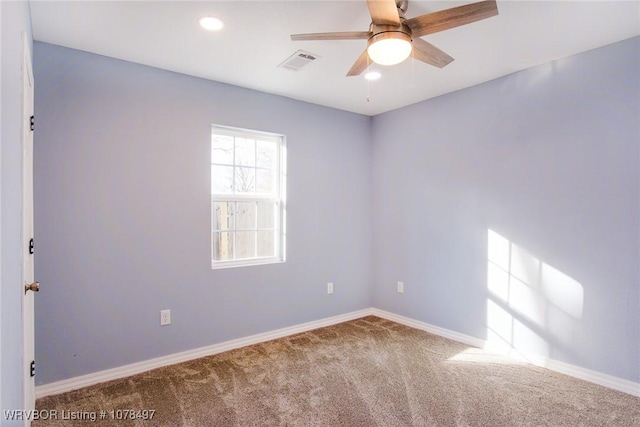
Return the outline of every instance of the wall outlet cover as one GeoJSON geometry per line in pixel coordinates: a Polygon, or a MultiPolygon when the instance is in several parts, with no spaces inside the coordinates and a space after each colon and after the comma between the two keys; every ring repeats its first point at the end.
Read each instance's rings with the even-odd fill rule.
{"type": "Polygon", "coordinates": [[[171,324],[171,311],[168,309],[164,310],[160,310],[160,324],[161,326],[165,326],[171,324]]]}

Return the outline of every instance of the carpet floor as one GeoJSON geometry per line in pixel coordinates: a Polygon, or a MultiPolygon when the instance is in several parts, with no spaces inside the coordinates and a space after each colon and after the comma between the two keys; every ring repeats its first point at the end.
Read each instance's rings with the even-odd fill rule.
{"type": "Polygon", "coordinates": [[[53,396],[37,399],[37,410],[57,410],[57,419],[34,421],[33,426],[175,426],[480,426],[640,426],[640,398],[500,356],[374,316],[363,318],[175,365],[53,396]]]}

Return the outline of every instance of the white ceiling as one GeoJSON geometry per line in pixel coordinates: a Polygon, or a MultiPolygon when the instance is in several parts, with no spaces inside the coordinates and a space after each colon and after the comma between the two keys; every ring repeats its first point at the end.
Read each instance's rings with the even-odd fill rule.
{"type": "MultiPolygon", "coordinates": [[[[30,2],[34,40],[50,43],[327,106],[368,115],[374,115],[477,84],[543,63],[640,35],[640,1],[497,1],[500,15],[423,38],[454,57],[455,61],[442,70],[410,59],[399,65],[379,68],[383,75],[380,80],[368,83],[363,77],[344,77],[347,71],[366,46],[366,40],[292,42],[288,36],[293,33],[368,30],[370,19],[365,0],[289,1],[234,1],[201,2],[179,1],[34,1],[30,2]],[[300,48],[321,57],[297,72],[284,69],[277,66],[300,48]],[[215,34],[198,27],[198,17],[212,14],[225,21],[224,30],[215,34]]],[[[408,18],[474,1],[409,1],[408,18]]]]}

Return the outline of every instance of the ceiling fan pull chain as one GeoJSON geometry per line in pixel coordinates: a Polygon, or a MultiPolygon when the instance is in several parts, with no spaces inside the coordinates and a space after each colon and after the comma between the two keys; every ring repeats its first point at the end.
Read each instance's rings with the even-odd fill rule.
{"type": "MultiPolygon", "coordinates": [[[[370,101],[370,80],[368,79],[366,79],[367,89],[367,91],[366,100],[368,104],[370,101]]],[[[370,64],[370,58],[368,54],[367,56],[367,69],[369,68],[370,64]]]]}

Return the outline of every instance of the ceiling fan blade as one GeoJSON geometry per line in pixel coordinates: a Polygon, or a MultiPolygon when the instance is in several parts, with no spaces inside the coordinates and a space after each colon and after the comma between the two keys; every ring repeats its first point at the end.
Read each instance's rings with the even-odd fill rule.
{"type": "Polygon", "coordinates": [[[367,0],[367,3],[372,20],[373,23],[377,25],[387,25],[400,26],[400,19],[396,3],[396,0],[367,0]]]}
{"type": "Polygon", "coordinates": [[[363,71],[367,69],[370,64],[370,60],[369,59],[367,50],[364,50],[362,54],[360,55],[347,74],[347,77],[360,75],[363,71]]]}
{"type": "Polygon", "coordinates": [[[290,36],[292,41],[298,41],[331,40],[340,40],[363,39],[368,39],[371,35],[371,33],[367,31],[355,31],[353,32],[337,32],[319,33],[297,34],[293,34],[290,36]]]}
{"type": "Polygon", "coordinates": [[[498,15],[497,5],[495,0],[487,0],[431,13],[412,18],[406,21],[407,25],[411,28],[413,37],[419,37],[467,24],[498,15]]]}
{"type": "Polygon", "coordinates": [[[439,68],[443,68],[454,60],[453,58],[443,51],[422,39],[418,38],[414,38],[412,42],[412,56],[416,59],[439,68]]]}

